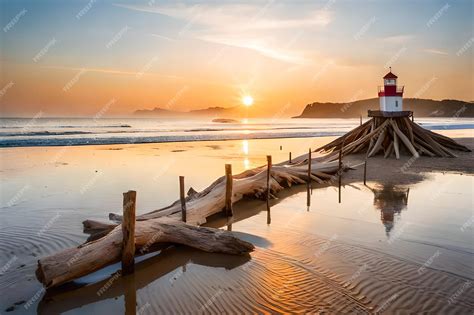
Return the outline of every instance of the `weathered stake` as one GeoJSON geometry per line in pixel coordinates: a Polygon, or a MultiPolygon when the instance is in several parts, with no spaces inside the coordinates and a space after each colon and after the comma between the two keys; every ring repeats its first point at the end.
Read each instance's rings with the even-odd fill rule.
{"type": "Polygon", "coordinates": [[[307,192],[307,207],[310,207],[311,201],[310,193],[311,183],[311,148],[309,149],[308,158],[308,169],[307,192]]]}
{"type": "Polygon", "coordinates": [[[362,125],[362,115],[360,115],[360,125],[362,125]]]}
{"type": "Polygon", "coordinates": [[[364,174],[363,179],[364,185],[366,185],[366,181],[367,169],[367,160],[366,158],[364,165],[364,174]]]}
{"type": "Polygon", "coordinates": [[[123,236],[122,247],[122,275],[126,275],[134,272],[135,241],[135,223],[136,201],[136,191],[129,191],[123,194],[123,211],[122,232],[123,236]]]}
{"type": "Polygon", "coordinates": [[[338,199],[340,204],[341,202],[341,192],[342,174],[342,147],[341,150],[339,152],[339,158],[338,179],[338,199]]]}
{"type": "Polygon", "coordinates": [[[137,309],[136,294],[137,296],[136,289],[136,283],[135,274],[131,274],[123,281],[124,285],[124,294],[125,310],[124,314],[129,315],[136,314],[137,309]]]}
{"type": "Polygon", "coordinates": [[[266,182],[267,186],[266,197],[266,201],[267,211],[271,210],[270,209],[269,203],[270,195],[270,176],[272,164],[272,157],[269,155],[267,155],[267,173],[266,182]]]}
{"type": "Polygon", "coordinates": [[[291,165],[292,161],[292,154],[293,153],[289,152],[289,162],[291,165]]]}
{"type": "Polygon", "coordinates": [[[270,205],[269,203],[271,190],[270,185],[270,177],[272,165],[272,157],[269,155],[267,155],[267,179],[266,177],[267,183],[266,199],[267,215],[267,224],[269,224],[271,223],[270,212],[270,205]]]}
{"type": "Polygon", "coordinates": [[[184,176],[179,176],[180,195],[181,207],[182,222],[186,222],[186,210],[185,193],[184,180],[184,176]]]}
{"type": "Polygon", "coordinates": [[[232,201],[232,188],[233,184],[232,173],[232,168],[231,164],[226,164],[225,166],[226,180],[226,185],[225,206],[225,212],[227,216],[233,216],[232,201]]]}

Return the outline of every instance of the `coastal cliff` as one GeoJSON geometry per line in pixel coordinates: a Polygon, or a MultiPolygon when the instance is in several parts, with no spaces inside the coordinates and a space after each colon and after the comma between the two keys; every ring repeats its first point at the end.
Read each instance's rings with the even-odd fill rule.
{"type": "MultiPolygon", "coordinates": [[[[440,101],[427,99],[422,99],[404,98],[403,109],[405,110],[414,111],[416,117],[474,117],[474,103],[457,100],[444,100],[440,101]]],[[[378,98],[373,98],[344,103],[325,103],[315,102],[306,106],[300,115],[292,118],[355,118],[361,115],[366,116],[368,110],[376,110],[380,107],[378,98]]]]}

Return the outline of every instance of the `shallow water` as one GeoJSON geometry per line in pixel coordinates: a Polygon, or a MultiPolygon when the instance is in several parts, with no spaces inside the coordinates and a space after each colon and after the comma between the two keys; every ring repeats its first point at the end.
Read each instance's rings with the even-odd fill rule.
{"type": "MultiPolygon", "coordinates": [[[[70,148],[54,161],[58,148],[4,149],[2,157],[9,167],[2,167],[2,201],[0,231],[0,266],[5,269],[0,279],[0,303],[2,311],[17,301],[25,300],[12,313],[73,314],[102,314],[123,313],[127,307],[140,314],[171,313],[316,312],[402,312],[471,313],[474,306],[474,293],[472,288],[474,252],[473,237],[473,176],[433,173],[425,181],[407,186],[353,183],[343,188],[341,205],[337,200],[337,190],[332,187],[314,189],[311,199],[312,206],[307,210],[305,188],[299,186],[280,194],[281,199],[272,201],[271,224],[267,225],[267,214],[262,201],[246,201],[236,205],[234,221],[231,228],[238,236],[255,244],[258,248],[248,258],[202,253],[182,247],[168,249],[158,255],[152,254],[140,259],[134,276],[124,278],[109,276],[119,268],[116,264],[77,281],[76,285],[90,284],[75,290],[44,293],[34,277],[35,259],[84,242],[87,236],[81,232],[80,221],[89,218],[105,220],[108,213],[121,208],[121,192],[132,188],[138,191],[138,211],[142,213],[169,204],[178,195],[177,175],[187,174],[186,183],[200,190],[221,174],[224,162],[232,162],[235,173],[265,163],[265,154],[271,153],[276,161],[283,160],[290,149],[295,154],[305,152],[308,146],[328,139],[288,139],[280,152],[278,140],[233,141],[171,145],[165,144],[141,146],[83,147],[70,148]],[[167,167],[162,167],[169,160],[173,162],[167,167]],[[136,299],[137,308],[131,307],[136,299]]],[[[224,219],[215,219],[210,225],[226,227],[224,219]]]]}

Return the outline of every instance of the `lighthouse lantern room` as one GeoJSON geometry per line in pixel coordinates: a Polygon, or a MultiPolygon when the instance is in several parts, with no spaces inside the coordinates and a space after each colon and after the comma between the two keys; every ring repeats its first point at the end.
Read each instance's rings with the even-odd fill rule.
{"type": "Polygon", "coordinates": [[[384,84],[383,88],[379,87],[378,96],[379,97],[380,111],[385,112],[403,112],[403,94],[404,86],[397,86],[397,76],[391,72],[391,67],[390,70],[383,78],[384,80],[384,84]]]}

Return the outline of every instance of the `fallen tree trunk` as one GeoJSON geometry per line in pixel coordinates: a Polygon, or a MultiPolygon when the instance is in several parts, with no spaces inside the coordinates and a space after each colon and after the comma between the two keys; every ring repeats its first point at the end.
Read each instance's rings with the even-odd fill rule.
{"type": "MultiPolygon", "coordinates": [[[[221,253],[239,255],[247,253],[253,250],[254,246],[233,236],[231,232],[211,228],[199,227],[183,223],[170,218],[161,218],[136,222],[135,240],[136,254],[144,254],[152,250],[154,245],[162,243],[167,244],[182,244],[208,252],[221,253]]],[[[70,248],[48,257],[39,260],[36,275],[39,281],[47,288],[59,285],[96,271],[106,266],[121,261],[122,231],[121,225],[117,225],[108,234],[97,240],[87,243],[75,248],[70,248]]]]}

